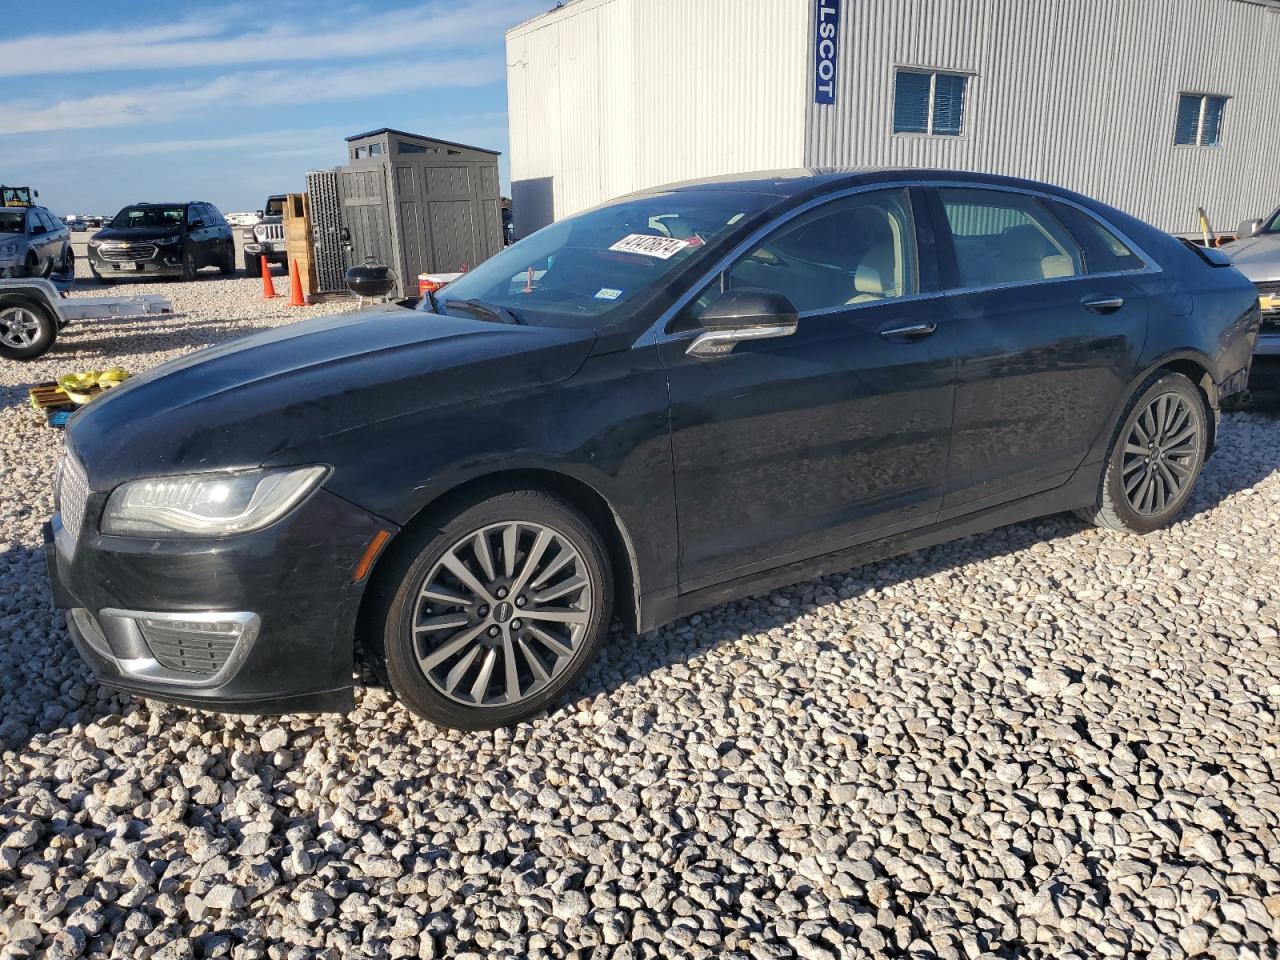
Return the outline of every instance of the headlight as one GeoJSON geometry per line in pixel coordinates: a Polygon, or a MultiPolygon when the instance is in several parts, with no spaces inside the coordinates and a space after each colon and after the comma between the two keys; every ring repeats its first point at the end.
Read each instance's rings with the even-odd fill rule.
{"type": "Polygon", "coordinates": [[[318,485],[327,470],[323,466],[249,471],[238,473],[211,473],[169,476],[128,482],[115,489],[109,499],[101,524],[103,534],[162,538],[216,536],[244,533],[263,528],[284,516],[318,485]]]}
{"type": "Polygon", "coordinates": [[[16,255],[18,247],[18,241],[14,240],[3,243],[0,243],[0,257],[12,257],[16,255]]]}
{"type": "Polygon", "coordinates": [[[255,238],[255,232],[251,229],[243,230],[241,236],[243,241],[253,241],[255,238]]]}
{"type": "Polygon", "coordinates": [[[181,242],[182,238],[181,235],[170,235],[159,238],[154,242],[160,245],[169,245],[181,242]]]}
{"type": "Polygon", "coordinates": [[[89,238],[88,242],[88,246],[92,248],[99,247],[104,241],[100,240],[96,236],[89,238]]]}

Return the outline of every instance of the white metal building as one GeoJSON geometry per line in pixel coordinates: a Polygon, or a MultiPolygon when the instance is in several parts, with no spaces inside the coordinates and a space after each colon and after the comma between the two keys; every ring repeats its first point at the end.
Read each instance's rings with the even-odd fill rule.
{"type": "Polygon", "coordinates": [[[518,235],[612,197],[653,185],[724,173],[806,166],[925,166],[987,171],[1049,181],[1098,197],[1172,232],[1195,232],[1197,206],[1206,208],[1215,227],[1223,230],[1280,206],[1280,164],[1275,151],[1280,123],[1280,2],[1276,0],[574,0],[507,32],[512,202],[518,235]]]}

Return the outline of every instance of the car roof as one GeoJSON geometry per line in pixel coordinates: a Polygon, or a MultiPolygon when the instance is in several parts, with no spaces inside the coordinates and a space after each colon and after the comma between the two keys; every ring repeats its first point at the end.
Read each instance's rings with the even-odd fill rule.
{"type": "Polygon", "coordinates": [[[953,181],[1030,189],[1071,196],[1072,192],[1051,184],[1020,178],[970,171],[901,167],[851,168],[814,167],[781,169],[717,176],[667,184],[640,191],[632,195],[708,190],[749,192],[777,197],[780,201],[850,187],[886,181],[953,181]]]}

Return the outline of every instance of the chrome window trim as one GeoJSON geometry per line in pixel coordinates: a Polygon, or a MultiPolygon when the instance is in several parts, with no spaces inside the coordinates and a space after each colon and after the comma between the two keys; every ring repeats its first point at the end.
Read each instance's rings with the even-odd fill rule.
{"type": "Polygon", "coordinates": [[[971,181],[926,179],[922,180],[894,180],[860,185],[821,195],[785,212],[752,232],[700,276],[698,280],[668,308],[633,342],[633,348],[683,340],[700,333],[698,329],[667,333],[666,327],[706,285],[762,238],[793,219],[822,204],[866,192],[916,187],[933,188],[977,189],[1019,194],[1062,203],[1073,207],[1090,217],[1121,240],[1143,263],[1143,267],[1131,270],[1076,274],[1068,277],[1037,279],[982,286],[944,288],[940,290],[854,304],[837,305],[819,310],[800,312],[799,319],[866,308],[949,296],[1090,279],[1147,275],[1163,273],[1163,267],[1127,234],[1098,214],[1073,200],[1030,188],[971,181]]]}

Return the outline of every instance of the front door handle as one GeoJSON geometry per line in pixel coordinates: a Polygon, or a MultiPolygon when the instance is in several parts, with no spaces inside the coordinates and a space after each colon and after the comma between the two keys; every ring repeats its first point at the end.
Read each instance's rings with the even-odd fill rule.
{"type": "Polygon", "coordinates": [[[1086,299],[1082,304],[1085,308],[1093,312],[1101,314],[1106,314],[1114,312],[1122,308],[1125,302],[1123,298],[1118,296],[1107,296],[1098,298],[1086,299]]]}
{"type": "Polygon", "coordinates": [[[934,322],[923,322],[887,328],[880,331],[880,336],[887,339],[910,341],[920,340],[929,336],[936,332],[938,324],[934,322]]]}

